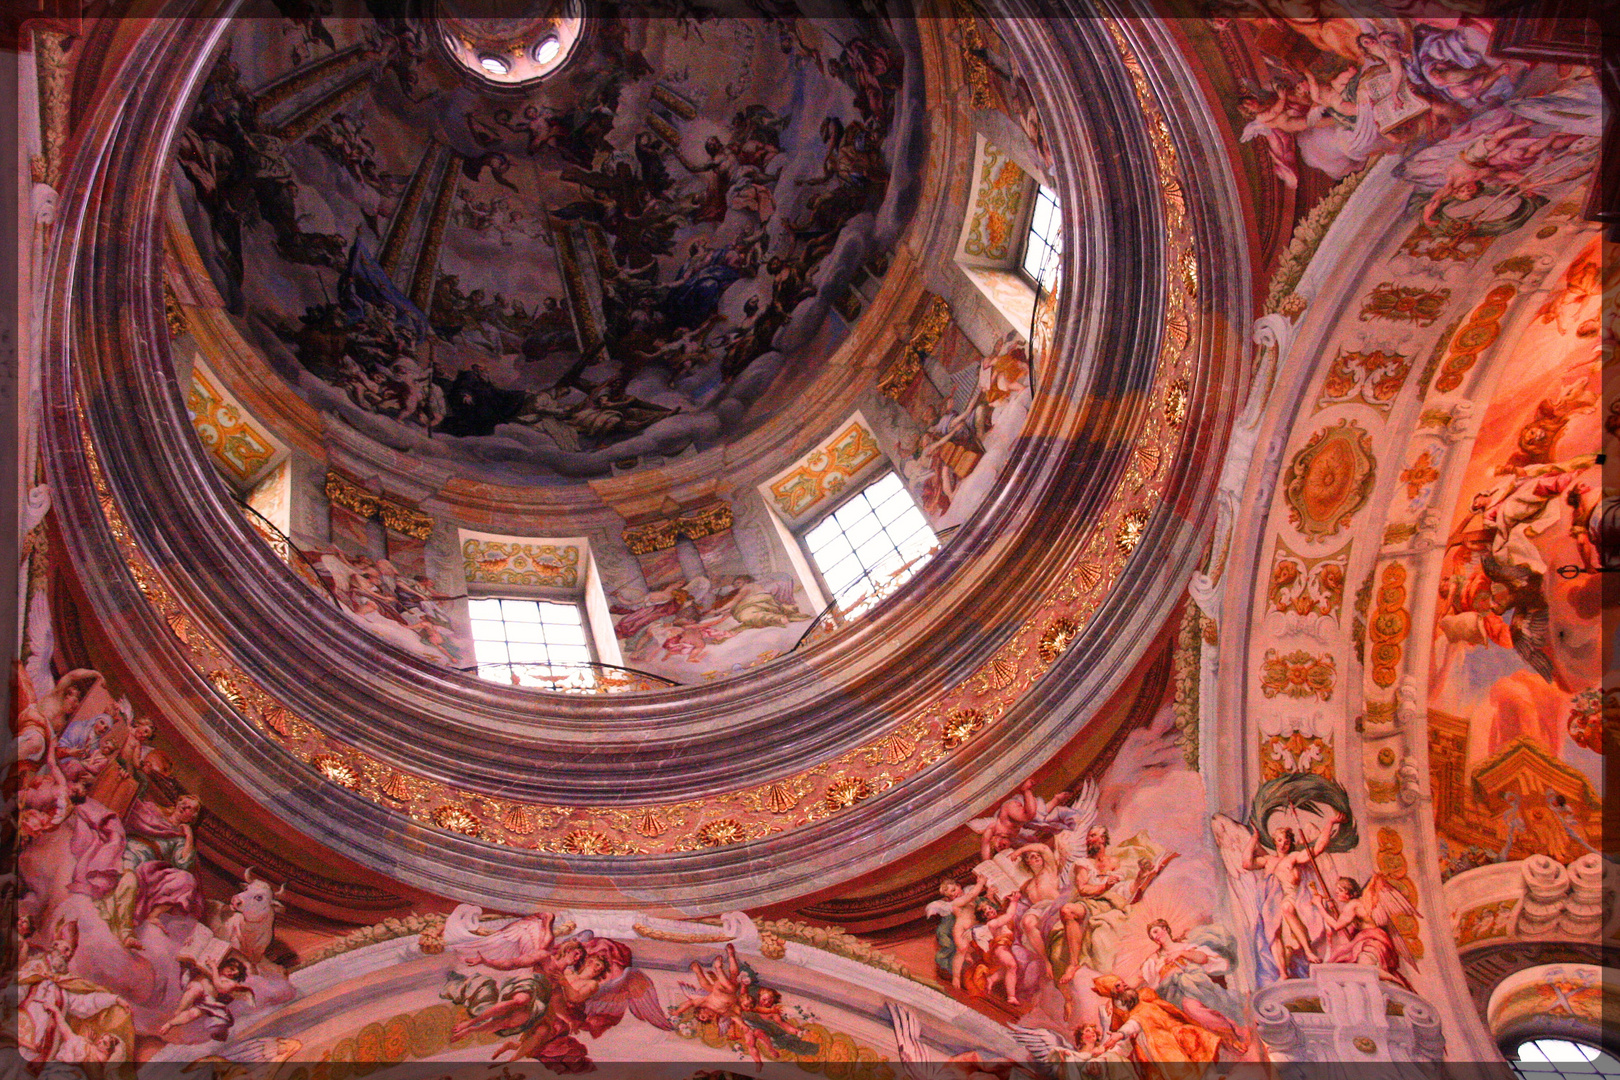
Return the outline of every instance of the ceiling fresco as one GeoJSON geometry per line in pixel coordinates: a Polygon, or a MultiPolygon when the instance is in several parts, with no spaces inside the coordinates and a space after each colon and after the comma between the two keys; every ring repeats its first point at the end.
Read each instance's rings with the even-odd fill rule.
{"type": "Polygon", "coordinates": [[[309,403],[395,449],[484,466],[484,475],[510,482],[597,476],[732,440],[755,428],[811,380],[848,330],[831,303],[853,278],[880,279],[914,204],[922,149],[921,71],[913,36],[872,18],[697,19],[654,6],[589,25],[570,62],[526,89],[493,91],[455,66],[434,25],[415,20],[250,18],[229,35],[175,151],[174,184],[213,281],[243,333],[309,403]]]}

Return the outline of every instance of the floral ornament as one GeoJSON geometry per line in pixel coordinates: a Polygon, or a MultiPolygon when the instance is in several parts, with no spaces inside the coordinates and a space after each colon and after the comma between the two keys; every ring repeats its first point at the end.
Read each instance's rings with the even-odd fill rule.
{"type": "Polygon", "coordinates": [[[1425,326],[1432,325],[1439,317],[1450,297],[1450,289],[1429,290],[1411,286],[1397,286],[1391,282],[1379,283],[1365,300],[1359,316],[1361,322],[1374,318],[1425,326]]]}
{"type": "Polygon", "coordinates": [[[1267,596],[1267,607],[1277,613],[1307,616],[1312,614],[1337,618],[1342,608],[1345,584],[1345,569],[1349,559],[1350,544],[1327,556],[1311,557],[1294,551],[1279,537],[1275,550],[1267,596]]]}
{"type": "Polygon", "coordinates": [[[1315,697],[1325,702],[1332,694],[1336,673],[1335,663],[1330,653],[1316,656],[1302,650],[1280,655],[1276,649],[1267,649],[1262,666],[1261,687],[1264,697],[1271,698],[1281,695],[1297,698],[1315,697]]]}
{"type": "Polygon", "coordinates": [[[1284,478],[1284,497],[1289,508],[1290,519],[1308,541],[1318,541],[1337,533],[1367,501],[1376,480],[1376,467],[1370,434],[1352,420],[1342,420],[1338,424],[1318,430],[1292,459],[1284,478]]]}
{"type": "Polygon", "coordinates": [[[1410,373],[1413,363],[1412,357],[1382,350],[1360,351],[1341,350],[1329,369],[1316,405],[1317,409],[1338,404],[1364,404],[1381,413],[1387,413],[1410,373]]]}

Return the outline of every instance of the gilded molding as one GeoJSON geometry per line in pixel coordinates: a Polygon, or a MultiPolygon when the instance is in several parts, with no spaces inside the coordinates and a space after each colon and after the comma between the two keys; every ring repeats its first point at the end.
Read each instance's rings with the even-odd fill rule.
{"type": "Polygon", "coordinates": [[[430,516],[410,507],[372,494],[339,473],[328,471],[323,489],[329,501],[365,519],[378,518],[388,530],[423,541],[431,537],[435,523],[430,516]]]}
{"type": "Polygon", "coordinates": [[[898,400],[922,370],[924,364],[938,346],[940,340],[952,317],[949,303],[942,297],[926,291],[923,299],[926,306],[900,356],[879,381],[879,391],[888,398],[898,400]]]}
{"type": "Polygon", "coordinates": [[[643,555],[673,547],[681,537],[696,541],[732,528],[733,516],[730,505],[724,502],[716,502],[674,518],[665,518],[626,528],[621,536],[633,554],[643,555]]]}

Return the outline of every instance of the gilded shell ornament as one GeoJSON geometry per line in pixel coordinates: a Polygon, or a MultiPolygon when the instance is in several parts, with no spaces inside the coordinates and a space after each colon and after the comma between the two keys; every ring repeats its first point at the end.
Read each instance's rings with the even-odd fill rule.
{"type": "Polygon", "coordinates": [[[785,783],[772,783],[767,789],[765,795],[765,804],[772,813],[779,814],[787,813],[798,805],[799,797],[785,783]]]}
{"type": "Polygon", "coordinates": [[[510,808],[502,815],[501,824],[509,831],[518,835],[528,835],[535,830],[536,824],[533,818],[524,808],[515,806],[510,808]]]}
{"type": "Polygon", "coordinates": [[[1038,646],[1038,654],[1042,662],[1048,666],[1056,660],[1078,634],[1080,628],[1073,622],[1066,619],[1056,619],[1044,631],[1038,646]]]}
{"type": "Polygon", "coordinates": [[[433,823],[442,829],[474,837],[479,831],[482,822],[473,814],[461,806],[445,805],[434,810],[430,816],[433,823]]]}
{"type": "Polygon", "coordinates": [[[360,777],[358,772],[352,764],[335,754],[317,754],[310,759],[310,764],[328,780],[343,787],[352,789],[358,785],[360,777]]]}
{"type": "Polygon", "coordinates": [[[379,789],[386,798],[398,802],[407,802],[411,796],[411,792],[404,777],[398,773],[391,772],[386,775],[379,785],[379,789]]]}
{"type": "Polygon", "coordinates": [[[876,741],[875,747],[884,762],[891,765],[899,764],[909,758],[918,746],[914,740],[900,734],[888,734],[876,741]]]}

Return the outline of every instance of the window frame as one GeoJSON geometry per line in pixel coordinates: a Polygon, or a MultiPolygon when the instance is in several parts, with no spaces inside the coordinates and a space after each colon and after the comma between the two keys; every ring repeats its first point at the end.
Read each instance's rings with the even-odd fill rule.
{"type": "MultiPolygon", "coordinates": [[[[567,687],[539,685],[523,682],[511,683],[513,668],[534,671],[545,669],[551,676],[584,675],[593,686],[596,681],[599,665],[603,664],[584,597],[535,591],[531,592],[484,588],[470,591],[467,598],[469,639],[473,648],[474,665],[473,674],[484,681],[527,689],[548,690],[572,689],[567,687]],[[549,659],[550,642],[545,641],[543,630],[541,644],[548,652],[548,660],[541,661],[499,661],[486,664],[478,658],[479,640],[476,623],[492,621],[476,617],[474,605],[486,601],[503,602],[507,601],[554,605],[573,609],[578,618],[578,625],[587,657],[585,661],[553,661],[549,659]],[[506,679],[490,678],[482,673],[485,667],[506,669],[506,679]],[[582,665],[577,667],[561,666],[574,663],[582,665]]],[[[513,642],[508,632],[501,644],[509,647],[513,642]]],[[[504,631],[512,624],[505,617],[500,621],[504,631]]],[[[548,625],[542,616],[537,625],[548,625]]],[[[539,679],[544,676],[519,676],[539,679]]]]}
{"type": "MultiPolygon", "coordinates": [[[[807,563],[827,601],[827,605],[836,608],[840,614],[863,613],[883,602],[905,585],[904,581],[889,593],[846,611],[837,591],[831,587],[815,552],[810,545],[809,535],[847,506],[889,476],[893,476],[933,539],[932,549],[936,555],[943,544],[898,470],[889,462],[877,468],[858,485],[852,485],[823,511],[797,528],[795,534],[807,563]]],[[[875,583],[863,563],[860,580],[868,584],[867,594],[875,583]]],[[[896,552],[901,551],[891,536],[890,541],[896,552]]],[[[888,536],[887,527],[880,522],[884,535],[888,536]]],[[[922,570],[920,565],[912,573],[911,577],[922,570]]],[[[840,524],[840,535],[846,535],[840,524]]]]}
{"type": "Polygon", "coordinates": [[[1029,197],[1029,210],[1022,223],[1023,242],[1019,247],[1014,264],[1015,272],[1035,291],[1037,298],[1051,291],[1062,272],[1062,234],[1063,208],[1055,190],[1036,177],[1030,177],[1033,189],[1029,197]],[[1039,242],[1049,253],[1055,253],[1056,263],[1049,271],[1051,284],[1043,283],[1038,275],[1031,273],[1027,267],[1031,245],[1039,242]],[[1044,196],[1053,204],[1053,231],[1045,236],[1035,230],[1035,219],[1044,196]]]}

